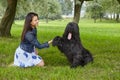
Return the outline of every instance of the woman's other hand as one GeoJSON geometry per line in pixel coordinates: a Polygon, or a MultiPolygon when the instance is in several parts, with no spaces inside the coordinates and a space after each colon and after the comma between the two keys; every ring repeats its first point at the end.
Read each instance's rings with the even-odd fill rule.
{"type": "Polygon", "coordinates": [[[48,41],[48,44],[52,43],[53,40],[49,40],[51,41],[48,41]]]}

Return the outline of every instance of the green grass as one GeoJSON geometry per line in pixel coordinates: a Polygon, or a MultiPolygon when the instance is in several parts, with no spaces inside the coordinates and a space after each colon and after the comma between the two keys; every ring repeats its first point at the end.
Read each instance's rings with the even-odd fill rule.
{"type": "MultiPolygon", "coordinates": [[[[49,46],[51,47],[47,49],[43,49],[39,50],[39,55],[43,58],[45,62],[45,66],[44,68],[34,67],[26,68],[12,67],[8,67],[8,66],[12,61],[13,63],[14,54],[15,50],[18,46],[20,41],[20,36],[22,31],[23,21],[16,21],[11,30],[12,36],[11,38],[0,38],[0,80],[120,80],[120,54],[120,28],[120,23],[109,23],[101,22],[93,23],[93,21],[89,20],[81,20],[79,24],[80,30],[80,35],[82,43],[92,54],[94,58],[94,62],[89,64],[84,67],[78,67],[75,69],[71,69],[69,63],[64,55],[55,47],[49,46]]],[[[69,20],[64,20],[50,21],[48,24],[43,21],[40,21],[40,23],[38,27],[38,40],[42,43],[43,43],[54,38],[57,35],[62,36],[64,29],[66,25],[70,20],[68,19],[69,20]]]]}

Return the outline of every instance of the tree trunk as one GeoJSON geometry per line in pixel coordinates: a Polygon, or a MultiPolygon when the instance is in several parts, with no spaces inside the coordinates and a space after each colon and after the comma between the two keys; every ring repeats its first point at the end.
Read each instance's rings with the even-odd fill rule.
{"type": "Polygon", "coordinates": [[[16,9],[17,4],[17,0],[7,0],[8,5],[5,13],[1,21],[0,26],[0,36],[2,37],[6,37],[11,36],[10,29],[11,31],[12,24],[14,20],[16,9]]]}
{"type": "Polygon", "coordinates": [[[114,20],[116,16],[114,11],[113,18],[114,20]]]}
{"type": "Polygon", "coordinates": [[[119,14],[117,14],[116,19],[117,22],[119,22],[119,14]]]}
{"type": "Polygon", "coordinates": [[[84,1],[85,0],[79,0],[80,2],[80,4],[76,3],[76,0],[74,0],[74,15],[73,22],[79,23],[80,17],[80,13],[82,5],[84,1]]]}
{"type": "Polygon", "coordinates": [[[103,14],[104,13],[100,13],[100,22],[102,22],[103,14]]]}
{"type": "Polygon", "coordinates": [[[48,14],[47,12],[46,19],[46,23],[48,23],[48,14]]]}

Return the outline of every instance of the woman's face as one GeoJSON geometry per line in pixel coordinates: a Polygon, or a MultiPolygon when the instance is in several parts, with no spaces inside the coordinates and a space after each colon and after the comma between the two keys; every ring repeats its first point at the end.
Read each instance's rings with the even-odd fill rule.
{"type": "Polygon", "coordinates": [[[31,24],[32,28],[35,28],[38,24],[39,21],[37,16],[34,16],[32,19],[31,24]]]}

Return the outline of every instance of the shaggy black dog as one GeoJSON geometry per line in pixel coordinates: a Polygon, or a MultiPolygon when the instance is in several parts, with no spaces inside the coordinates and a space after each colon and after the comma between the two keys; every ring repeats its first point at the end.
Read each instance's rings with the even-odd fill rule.
{"type": "Polygon", "coordinates": [[[67,58],[71,64],[72,69],[73,68],[76,67],[80,65],[83,66],[87,64],[88,63],[93,61],[93,58],[91,54],[88,50],[84,48],[80,40],[79,33],[79,28],[78,24],[74,23],[75,22],[71,22],[67,24],[66,28],[62,37],[58,36],[56,36],[53,40],[52,44],[53,46],[57,46],[60,51],[65,54],[67,58]]]}

